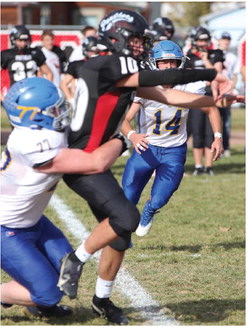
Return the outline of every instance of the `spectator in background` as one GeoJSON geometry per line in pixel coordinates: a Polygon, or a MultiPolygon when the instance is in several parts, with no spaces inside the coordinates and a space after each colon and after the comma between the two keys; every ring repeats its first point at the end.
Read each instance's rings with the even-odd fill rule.
{"type": "MultiPolygon", "coordinates": [[[[212,168],[213,160],[213,155],[211,151],[211,145],[214,139],[214,135],[210,123],[209,119],[206,114],[198,110],[191,110],[189,114],[188,124],[190,125],[188,129],[192,132],[193,140],[193,152],[195,164],[195,169],[193,173],[194,176],[200,175],[204,173],[211,175],[214,175],[212,168]],[[205,169],[203,166],[203,159],[205,156],[205,169]]],[[[218,72],[222,72],[224,58],[222,50],[213,50],[209,48],[211,44],[211,36],[209,31],[206,28],[199,26],[195,28],[191,34],[192,42],[192,48],[188,51],[187,56],[191,61],[186,61],[185,68],[215,68],[218,72]]],[[[211,89],[208,85],[206,88],[206,95],[212,95],[211,89]]],[[[219,133],[218,138],[223,136],[219,133]]]]}
{"type": "Polygon", "coordinates": [[[90,36],[85,38],[82,45],[80,46],[82,54],[84,59],[79,60],[69,63],[68,67],[63,78],[61,82],[61,88],[63,91],[67,99],[72,105],[74,108],[74,101],[73,99],[76,87],[75,82],[78,77],[78,72],[80,67],[89,59],[98,55],[99,51],[97,47],[98,41],[97,37],[91,36],[90,36]]]}
{"type": "Polygon", "coordinates": [[[52,72],[53,74],[53,82],[58,88],[60,84],[60,76],[62,72],[62,64],[65,60],[65,57],[62,50],[57,46],[54,45],[54,35],[52,31],[52,30],[48,29],[44,30],[41,37],[43,46],[41,49],[46,58],[46,63],[52,72]],[[60,54],[60,58],[59,57],[58,54],[60,54]],[[61,63],[60,60],[61,57],[61,63]]]}
{"type": "Polygon", "coordinates": [[[67,61],[66,55],[64,50],[63,50],[58,46],[54,44],[54,32],[53,34],[52,30],[44,30],[43,33],[49,33],[51,35],[52,39],[52,46],[51,51],[53,51],[59,58],[60,64],[60,68],[62,74],[64,72],[64,68],[67,61]]]}
{"type": "Polygon", "coordinates": [[[82,32],[82,39],[81,44],[74,49],[71,54],[69,58],[69,62],[71,62],[85,59],[85,57],[82,52],[82,44],[85,38],[92,36],[96,37],[97,35],[97,31],[94,27],[90,26],[86,26],[81,32],[82,32]]]}
{"type": "MultiPolygon", "coordinates": [[[[227,32],[223,32],[219,40],[218,44],[218,48],[223,51],[225,60],[223,64],[223,74],[227,76],[232,82],[234,89],[237,82],[237,77],[240,71],[240,64],[238,59],[236,55],[229,51],[228,51],[230,46],[231,40],[231,35],[227,32]]],[[[229,158],[231,154],[230,151],[230,144],[229,139],[230,141],[231,123],[231,106],[224,108],[218,108],[220,112],[222,118],[223,128],[223,138],[224,156],[229,158]]]]}
{"type": "MultiPolygon", "coordinates": [[[[32,77],[37,75],[39,69],[43,75],[45,75],[48,80],[53,81],[53,75],[46,63],[46,59],[43,53],[39,48],[30,48],[31,38],[30,31],[23,25],[16,25],[11,29],[10,34],[11,49],[8,49],[1,51],[1,69],[7,69],[9,76],[11,85],[16,82],[28,77],[32,77]]],[[[4,100],[4,95],[1,94],[1,99],[4,100]]]]}

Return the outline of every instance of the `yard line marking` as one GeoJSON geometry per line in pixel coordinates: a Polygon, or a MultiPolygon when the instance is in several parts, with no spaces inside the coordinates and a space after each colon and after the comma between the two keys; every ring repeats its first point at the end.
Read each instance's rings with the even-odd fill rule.
{"type": "MultiPolygon", "coordinates": [[[[130,274],[125,268],[121,268],[118,273],[115,283],[116,287],[130,300],[132,306],[135,310],[139,311],[143,318],[149,321],[151,325],[174,326],[179,325],[179,322],[174,319],[174,318],[166,316],[163,311],[158,304],[146,291],[130,274]]],[[[90,234],[82,223],[78,219],[74,213],[64,202],[64,201],[55,194],[54,194],[50,200],[49,204],[57,214],[60,219],[65,223],[69,232],[70,232],[81,242],[87,238],[90,234]]],[[[93,257],[98,261],[100,256],[100,251],[96,252],[93,257]]]]}

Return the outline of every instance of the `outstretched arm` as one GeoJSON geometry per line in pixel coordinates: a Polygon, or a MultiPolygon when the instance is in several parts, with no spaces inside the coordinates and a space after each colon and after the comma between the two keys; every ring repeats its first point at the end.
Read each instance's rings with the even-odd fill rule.
{"type": "Polygon", "coordinates": [[[84,174],[93,174],[100,173],[110,168],[113,164],[120,154],[122,149],[122,142],[120,139],[114,138],[101,146],[91,153],[88,153],[80,149],[74,149],[66,148],[62,149],[58,155],[49,163],[39,168],[36,168],[37,171],[44,173],[61,173],[84,174]]]}
{"type": "Polygon", "coordinates": [[[201,80],[210,81],[210,82],[214,81],[213,88],[213,93],[215,99],[230,91],[232,86],[230,81],[224,75],[219,73],[214,69],[168,69],[161,71],[142,71],[138,73],[126,77],[117,82],[116,85],[118,87],[148,87],[160,85],[170,85],[185,84],[201,80]]]}
{"type": "Polygon", "coordinates": [[[214,101],[212,97],[200,95],[168,88],[164,89],[156,87],[138,87],[137,90],[137,96],[163,103],[175,106],[179,106],[185,108],[193,109],[195,108],[216,106],[221,107],[226,107],[231,104],[237,102],[242,102],[240,96],[226,96],[218,101],[214,101]]]}

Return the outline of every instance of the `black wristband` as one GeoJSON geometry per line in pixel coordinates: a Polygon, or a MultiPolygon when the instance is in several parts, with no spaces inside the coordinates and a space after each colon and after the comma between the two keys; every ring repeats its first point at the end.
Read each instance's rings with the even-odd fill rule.
{"type": "Polygon", "coordinates": [[[168,69],[161,71],[148,71],[144,70],[139,73],[139,86],[144,87],[148,86],[165,85],[170,85],[185,84],[201,80],[208,81],[212,81],[216,76],[218,72],[214,69],[168,69]]]}
{"type": "Polygon", "coordinates": [[[127,142],[124,136],[120,134],[117,134],[113,136],[112,139],[116,138],[122,141],[122,149],[120,155],[126,151],[129,147],[127,142]]]}

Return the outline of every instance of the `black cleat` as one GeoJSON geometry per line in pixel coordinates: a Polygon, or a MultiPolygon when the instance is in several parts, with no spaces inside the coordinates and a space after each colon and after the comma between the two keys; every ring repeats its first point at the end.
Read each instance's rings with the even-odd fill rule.
{"type": "Polygon", "coordinates": [[[95,294],[92,302],[92,306],[93,312],[104,318],[110,322],[113,323],[120,325],[127,325],[129,321],[127,317],[125,317],[121,309],[115,306],[112,301],[108,298],[98,298],[95,294]]]}
{"type": "Polygon", "coordinates": [[[212,169],[212,167],[205,167],[204,172],[206,174],[211,175],[209,176],[214,176],[215,175],[212,169]]]}
{"type": "Polygon", "coordinates": [[[65,305],[55,305],[50,307],[36,306],[26,306],[24,310],[24,312],[27,316],[46,317],[62,317],[69,316],[73,314],[73,309],[65,305]]]}
{"type": "Polygon", "coordinates": [[[195,168],[195,169],[192,175],[194,176],[198,176],[203,174],[204,172],[204,171],[203,167],[199,167],[201,168],[195,168]]]}
{"type": "Polygon", "coordinates": [[[82,270],[84,263],[83,263],[76,257],[75,252],[76,251],[74,251],[65,255],[61,260],[62,264],[61,266],[59,280],[57,285],[64,294],[68,296],[72,299],[76,298],[77,294],[78,287],[78,283],[82,272],[82,270]]]}

